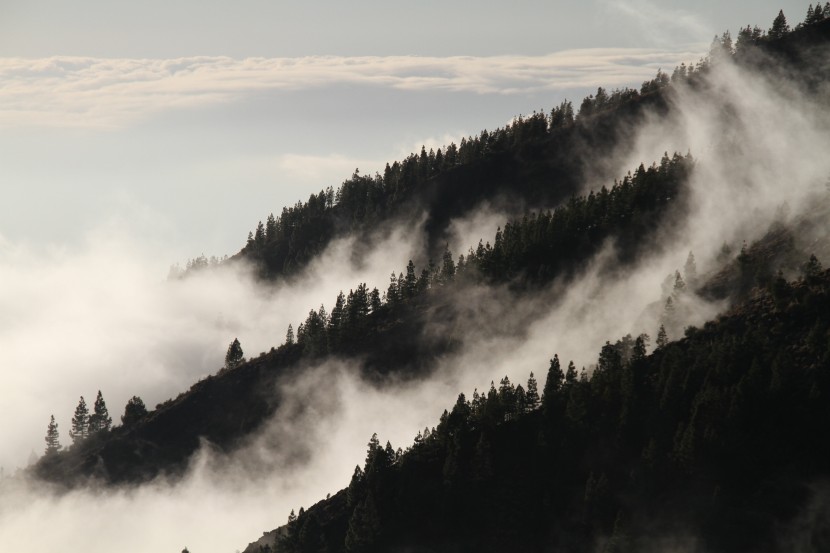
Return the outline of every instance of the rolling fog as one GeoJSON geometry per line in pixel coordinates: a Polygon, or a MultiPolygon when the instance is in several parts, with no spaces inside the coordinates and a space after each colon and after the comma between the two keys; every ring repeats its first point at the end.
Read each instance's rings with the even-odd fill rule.
{"type": "MultiPolygon", "coordinates": [[[[764,81],[723,63],[712,74],[712,87],[731,101],[727,106],[679,88],[671,120],[646,120],[633,136],[635,147],[616,156],[617,175],[660,159],[664,151],[691,152],[698,162],[692,178],[692,211],[685,220],[669,221],[680,238],[653,246],[651,253],[627,271],[609,273],[614,244],[610,242],[581,277],[570,283],[557,282],[534,297],[517,298],[504,289],[473,289],[455,300],[465,332],[459,352],[442,360],[430,380],[377,390],[360,380],[356,366],[335,359],[306,368],[301,379],[284,385],[286,401],[268,424],[235,454],[221,457],[205,446],[183,481],[171,487],[156,483],[128,489],[82,490],[59,496],[34,484],[4,479],[0,504],[0,541],[9,551],[179,551],[186,545],[192,553],[233,552],[285,521],[290,510],[309,505],[347,485],[355,464],[363,464],[367,442],[373,431],[396,448],[409,446],[418,430],[436,425],[441,412],[452,405],[458,393],[485,389],[505,375],[522,384],[532,370],[542,384],[552,354],[590,368],[602,344],[628,333],[656,336],[662,284],[694,251],[700,275],[716,268],[715,257],[723,241],[733,245],[733,252],[763,235],[785,202],[793,220],[822,193],[830,171],[827,106],[816,104],[782,80],[764,81]]],[[[81,253],[32,252],[12,244],[2,244],[0,307],[6,316],[0,330],[0,351],[4,351],[0,412],[16,414],[0,421],[5,471],[24,464],[31,451],[41,454],[48,415],[56,414],[63,444],[68,445],[69,420],[81,394],[90,402],[100,388],[116,421],[128,397],[140,394],[150,408],[220,368],[229,341],[238,336],[247,357],[283,342],[287,324],[299,325],[310,308],[331,307],[338,290],[348,291],[362,281],[385,290],[390,271],[400,272],[421,247],[420,229],[400,228],[383,240],[358,268],[350,264],[350,240],[336,242],[299,280],[270,289],[256,284],[244,270],[208,272],[183,281],[168,282],[133,237],[111,232],[106,240],[90,242],[81,253]]],[[[455,224],[453,244],[476,245],[479,238],[492,241],[498,214],[488,207],[455,224]]],[[[726,307],[689,301],[689,324],[700,324],[726,307]]],[[[435,321],[428,331],[442,332],[458,320],[435,321]]]]}

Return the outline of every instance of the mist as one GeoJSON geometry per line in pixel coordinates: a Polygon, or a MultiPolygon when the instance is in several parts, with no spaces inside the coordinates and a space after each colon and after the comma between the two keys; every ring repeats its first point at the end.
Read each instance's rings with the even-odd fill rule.
{"type": "MultiPolygon", "coordinates": [[[[632,135],[633,144],[613,158],[619,175],[659,160],[665,151],[691,152],[698,162],[691,176],[691,212],[670,222],[639,261],[623,270],[614,270],[614,243],[610,240],[579,277],[569,282],[558,281],[532,295],[517,295],[506,287],[473,287],[451,300],[453,315],[429,323],[427,333],[462,332],[460,349],[440,360],[429,379],[374,386],[361,380],[359,361],[330,360],[305,366],[297,379],[280,383],[283,402],[272,418],[236,452],[224,456],[205,444],[181,481],[173,485],[157,482],[129,488],[81,489],[62,495],[33,483],[5,480],[0,501],[0,539],[10,550],[177,551],[186,546],[194,553],[235,551],[286,520],[289,510],[309,505],[346,486],[356,463],[362,465],[369,436],[377,432],[381,442],[407,448],[420,428],[435,426],[442,411],[451,407],[458,393],[484,389],[505,375],[522,384],[533,370],[541,385],[553,353],[590,369],[602,344],[630,333],[657,335],[664,278],[682,267],[690,250],[694,252],[701,276],[718,268],[716,254],[723,241],[738,247],[762,237],[786,203],[791,221],[800,219],[822,193],[830,170],[827,107],[781,79],[763,79],[724,62],[714,67],[708,83],[728,104],[679,85],[670,119],[647,119],[632,135]]],[[[337,293],[364,282],[384,290],[390,271],[398,272],[423,249],[419,226],[390,231],[357,267],[352,263],[353,237],[336,242],[296,280],[269,288],[257,284],[246,267],[206,272],[170,283],[133,237],[110,233],[77,252],[36,252],[8,243],[3,244],[0,343],[5,354],[0,410],[17,416],[0,421],[4,467],[21,466],[31,450],[40,454],[49,414],[55,413],[66,446],[68,421],[81,394],[90,400],[100,388],[115,419],[129,396],[140,395],[150,407],[220,368],[229,341],[238,336],[248,358],[283,342],[287,324],[298,325],[312,307],[330,306],[337,293]]],[[[452,224],[451,235],[455,255],[493,236],[500,214],[490,205],[452,224]]],[[[729,306],[690,298],[683,326],[703,324],[729,306]]],[[[818,228],[812,239],[826,238],[818,228]]]]}

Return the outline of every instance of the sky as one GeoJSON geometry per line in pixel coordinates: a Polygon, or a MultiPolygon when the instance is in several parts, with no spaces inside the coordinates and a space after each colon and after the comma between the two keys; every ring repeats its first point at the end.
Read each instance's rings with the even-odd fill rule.
{"type": "Polygon", "coordinates": [[[157,250],[158,271],[201,254],[220,256],[237,252],[258,221],[328,186],[336,187],[357,168],[369,175],[424,145],[433,148],[508,122],[513,116],[551,108],[567,97],[577,102],[597,87],[638,86],[658,71],[699,59],[715,34],[751,23],[767,27],[780,7],[796,22],[807,8],[796,2],[651,2],[643,0],[476,2],[340,2],[208,1],[146,2],[5,0],[0,8],[0,179],[5,194],[0,206],[0,239],[40,251],[52,249],[78,253],[113,226],[157,250]]]}

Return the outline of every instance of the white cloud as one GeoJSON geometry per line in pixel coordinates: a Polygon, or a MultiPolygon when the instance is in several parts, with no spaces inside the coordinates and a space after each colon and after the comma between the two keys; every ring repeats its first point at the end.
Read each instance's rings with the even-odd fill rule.
{"type": "Polygon", "coordinates": [[[233,100],[255,91],[302,90],[345,84],[384,87],[404,90],[458,92],[482,94],[512,94],[600,86],[611,87],[629,85],[652,77],[658,68],[670,69],[681,62],[695,60],[701,55],[698,50],[670,51],[636,48],[599,48],[564,51],[543,56],[445,57],[393,56],[381,57],[353,57],[321,56],[294,58],[248,58],[239,60],[226,57],[194,57],[174,59],[118,59],[59,57],[36,59],[10,58],[0,59],[0,124],[93,127],[119,127],[162,110],[199,107],[233,100]]]}

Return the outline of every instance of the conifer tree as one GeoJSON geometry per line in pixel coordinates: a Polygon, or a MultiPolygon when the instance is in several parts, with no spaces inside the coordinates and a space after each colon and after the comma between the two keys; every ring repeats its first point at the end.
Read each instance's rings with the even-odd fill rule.
{"type": "Polygon", "coordinates": [[[353,506],[363,499],[365,492],[365,482],[364,473],[360,466],[356,465],[349,485],[347,489],[347,505],[353,506]]]}
{"type": "Polygon", "coordinates": [[[565,383],[569,385],[577,382],[578,378],[577,372],[573,361],[570,361],[565,375],[565,383]]]}
{"type": "Polygon", "coordinates": [[[814,9],[812,4],[811,3],[808,7],[806,15],[804,22],[804,24],[810,24],[814,22],[814,9]]]}
{"type": "Polygon", "coordinates": [[[122,423],[125,427],[129,427],[139,420],[146,416],[148,412],[142,399],[138,396],[134,396],[126,403],[124,415],[121,418],[122,423]]]}
{"type": "Polygon", "coordinates": [[[526,397],[527,408],[531,411],[535,409],[539,406],[540,400],[538,393],[538,387],[537,382],[532,371],[527,382],[527,387],[525,395],[526,397]]]}
{"type": "Polygon", "coordinates": [[[686,284],[681,276],[679,271],[675,271],[675,280],[673,288],[673,295],[676,299],[681,296],[685,293],[686,289],[686,284]]]}
{"type": "Polygon", "coordinates": [[[685,280],[687,284],[693,288],[696,286],[697,278],[697,271],[695,259],[693,254],[690,250],[686,261],[684,267],[685,280]]]}
{"type": "Polygon", "coordinates": [[[777,39],[782,37],[787,34],[791,30],[787,22],[785,15],[783,14],[783,10],[780,10],[778,15],[774,20],[772,26],[768,32],[768,36],[773,39],[777,39]]]}
{"type": "Polygon", "coordinates": [[[392,272],[390,278],[390,283],[386,295],[387,303],[392,306],[396,304],[400,298],[400,284],[398,278],[394,272],[392,272]]]}
{"type": "Polygon", "coordinates": [[[550,406],[556,394],[561,387],[564,377],[557,354],[551,359],[546,381],[542,397],[542,404],[544,408],[550,406]]]}
{"type": "Polygon", "coordinates": [[[72,419],[72,425],[69,434],[74,443],[79,443],[85,440],[89,434],[89,412],[84,399],[83,396],[81,396],[72,419]]]}
{"type": "Polygon", "coordinates": [[[53,415],[52,414],[45,438],[46,446],[45,453],[48,455],[56,453],[61,449],[59,438],[58,426],[53,415]]]}
{"type": "Polygon", "coordinates": [[[357,504],[350,518],[344,544],[346,553],[366,553],[374,551],[381,532],[380,519],[373,493],[369,492],[364,500],[357,504]]]}
{"type": "Polygon", "coordinates": [[[527,395],[524,389],[521,384],[517,384],[515,391],[515,395],[516,413],[523,414],[528,411],[527,395]]]}
{"type": "Polygon", "coordinates": [[[505,420],[511,419],[516,410],[517,404],[516,392],[514,387],[506,375],[500,382],[498,393],[498,396],[504,409],[505,415],[505,420]]]}
{"type": "Polygon", "coordinates": [[[667,299],[665,303],[661,327],[668,325],[671,329],[676,323],[677,317],[675,303],[670,295],[667,299]]]}
{"type": "Polygon", "coordinates": [[[230,369],[235,368],[241,364],[243,360],[243,351],[237,338],[235,338],[228,348],[225,358],[225,368],[230,369]]]}
{"type": "Polygon", "coordinates": [[[287,345],[291,345],[295,343],[295,337],[293,327],[290,323],[287,330],[285,342],[287,345]]]}
{"type": "Polygon", "coordinates": [[[446,283],[452,281],[456,272],[456,267],[451,253],[447,244],[442,257],[442,266],[440,274],[440,283],[446,283]]]}
{"type": "Polygon", "coordinates": [[[656,340],[656,347],[661,348],[668,344],[668,339],[667,334],[665,328],[662,323],[659,328],[656,340]]]}
{"type": "Polygon", "coordinates": [[[413,261],[409,259],[406,269],[406,275],[403,284],[403,296],[406,298],[411,298],[416,294],[417,286],[417,278],[415,274],[415,269],[413,261]]]}
{"type": "Polygon", "coordinates": [[[101,431],[107,431],[111,428],[112,420],[108,413],[108,411],[100,389],[95,400],[93,413],[89,417],[89,421],[88,425],[89,431],[89,435],[95,434],[101,431]]]}
{"type": "Polygon", "coordinates": [[[381,309],[382,305],[379,289],[375,287],[372,290],[369,295],[369,307],[371,313],[375,313],[381,309]]]}
{"type": "Polygon", "coordinates": [[[822,266],[815,255],[811,254],[809,260],[801,266],[802,273],[807,280],[817,277],[822,271],[822,266]]]}

